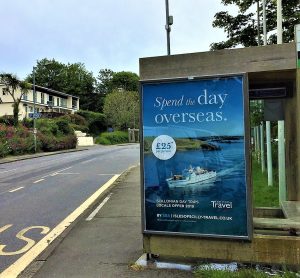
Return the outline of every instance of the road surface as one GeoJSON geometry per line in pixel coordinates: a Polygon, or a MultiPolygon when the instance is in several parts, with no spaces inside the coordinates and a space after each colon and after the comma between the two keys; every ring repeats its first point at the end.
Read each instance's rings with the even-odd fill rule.
{"type": "Polygon", "coordinates": [[[97,146],[83,151],[66,153],[24,160],[0,165],[0,273],[22,256],[41,239],[45,236],[64,219],[77,208],[106,182],[116,175],[121,173],[129,167],[139,163],[139,144],[130,145],[103,147],[97,146]]]}

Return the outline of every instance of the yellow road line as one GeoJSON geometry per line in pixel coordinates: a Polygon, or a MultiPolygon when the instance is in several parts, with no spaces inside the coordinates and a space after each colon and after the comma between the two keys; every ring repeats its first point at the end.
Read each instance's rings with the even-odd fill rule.
{"type": "Polygon", "coordinates": [[[50,232],[34,246],[25,254],[9,267],[0,274],[0,278],[15,278],[47,248],[50,244],[52,242],[69,226],[104,192],[115,182],[120,175],[114,175],[111,179],[102,186],[91,196],[60,223],[50,232]]]}

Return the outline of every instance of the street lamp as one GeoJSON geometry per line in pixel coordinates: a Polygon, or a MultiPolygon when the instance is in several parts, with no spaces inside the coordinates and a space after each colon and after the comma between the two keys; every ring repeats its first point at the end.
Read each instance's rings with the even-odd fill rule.
{"type": "Polygon", "coordinates": [[[34,140],[34,150],[36,154],[37,148],[37,138],[36,121],[36,92],[35,75],[36,67],[33,66],[33,124],[34,130],[33,128],[34,140]]]}

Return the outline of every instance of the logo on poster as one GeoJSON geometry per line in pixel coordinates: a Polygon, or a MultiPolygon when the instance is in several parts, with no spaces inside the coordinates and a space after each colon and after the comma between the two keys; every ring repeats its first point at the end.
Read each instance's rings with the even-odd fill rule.
{"type": "Polygon", "coordinates": [[[171,137],[167,135],[161,135],[157,137],[156,137],[153,142],[152,145],[152,151],[153,153],[158,159],[163,160],[167,160],[173,157],[176,152],[176,144],[175,140],[171,137]]]}
{"type": "Polygon", "coordinates": [[[213,209],[214,208],[228,209],[232,209],[233,207],[232,202],[228,201],[222,201],[219,200],[215,201],[211,201],[213,209]]]}

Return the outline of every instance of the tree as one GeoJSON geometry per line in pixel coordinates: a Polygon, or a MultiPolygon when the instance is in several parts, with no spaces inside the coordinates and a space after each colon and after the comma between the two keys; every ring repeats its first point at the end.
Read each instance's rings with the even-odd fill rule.
{"type": "Polygon", "coordinates": [[[139,81],[139,76],[135,73],[129,71],[113,72],[112,70],[108,69],[101,69],[97,78],[98,80],[98,87],[97,85],[98,90],[97,91],[102,94],[105,94],[113,92],[114,90],[133,91],[138,91],[139,81]]]}
{"type": "MultiPolygon", "coordinates": [[[[86,109],[91,110],[89,104],[94,102],[94,97],[96,80],[93,76],[93,73],[86,70],[84,63],[72,63],[64,64],[57,61],[53,59],[51,61],[45,58],[37,62],[35,73],[36,84],[45,87],[62,92],[80,97],[80,105],[82,109],[86,109]]],[[[31,74],[25,79],[29,82],[33,83],[33,75],[31,74]]]]}
{"type": "Polygon", "coordinates": [[[135,128],[139,126],[139,97],[138,93],[133,91],[124,93],[125,92],[115,91],[106,96],[105,98],[103,111],[106,116],[108,123],[117,129],[124,130],[128,128],[135,128]]]}
{"type": "Polygon", "coordinates": [[[112,83],[113,89],[121,89],[125,91],[138,91],[139,87],[139,76],[135,73],[126,71],[122,71],[120,72],[114,73],[111,81],[112,83]]]}
{"type": "MultiPolygon", "coordinates": [[[[231,48],[241,45],[245,47],[262,44],[262,38],[258,38],[257,16],[252,12],[248,12],[253,5],[256,5],[258,0],[221,0],[222,4],[228,5],[232,4],[237,6],[239,10],[238,16],[231,16],[228,12],[224,11],[219,12],[214,16],[213,27],[223,28],[227,35],[228,40],[216,43],[212,43],[210,46],[212,50],[231,48]]],[[[300,21],[300,7],[299,0],[282,0],[283,24],[283,42],[289,42],[293,40],[294,36],[294,26],[300,21]]],[[[268,39],[268,44],[276,43],[277,38],[276,33],[277,22],[276,0],[266,0],[266,16],[268,39]]],[[[259,1],[259,14],[262,23],[262,1],[259,1]]],[[[260,34],[263,34],[262,26],[259,26],[260,34]]]]}
{"type": "Polygon", "coordinates": [[[97,77],[98,80],[97,85],[97,92],[104,95],[112,91],[113,87],[112,86],[112,80],[114,73],[112,70],[108,69],[101,69],[97,77]]]}
{"type": "Polygon", "coordinates": [[[10,73],[1,73],[0,76],[0,83],[4,85],[4,90],[12,97],[13,101],[13,111],[14,125],[16,126],[18,125],[19,117],[19,105],[23,96],[31,87],[31,85],[24,81],[20,81],[16,76],[10,73]],[[19,88],[20,90],[20,95],[16,93],[19,88]]]}

